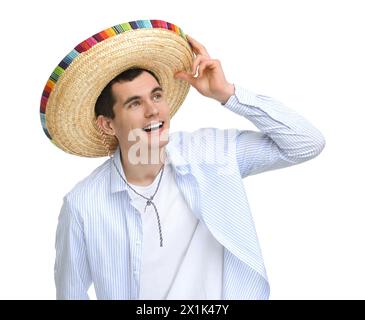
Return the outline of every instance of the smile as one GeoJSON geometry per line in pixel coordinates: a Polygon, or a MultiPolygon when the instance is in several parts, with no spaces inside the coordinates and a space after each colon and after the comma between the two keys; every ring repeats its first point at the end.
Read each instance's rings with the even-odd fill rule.
{"type": "Polygon", "coordinates": [[[151,123],[142,129],[146,132],[149,132],[160,129],[160,127],[161,129],[164,123],[164,121],[158,121],[160,122],[151,123]]]}

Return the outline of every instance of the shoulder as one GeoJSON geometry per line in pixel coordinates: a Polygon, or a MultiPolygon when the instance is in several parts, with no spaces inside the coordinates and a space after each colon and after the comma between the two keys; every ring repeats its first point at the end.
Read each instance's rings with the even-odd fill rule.
{"type": "Polygon", "coordinates": [[[108,158],[105,162],[95,169],[86,177],[80,181],[66,194],[64,198],[70,205],[78,203],[86,203],[105,192],[110,188],[110,162],[108,158]]]}
{"type": "Polygon", "coordinates": [[[222,162],[226,163],[235,158],[236,150],[236,138],[238,133],[238,129],[202,128],[192,132],[177,132],[170,136],[170,140],[169,144],[171,143],[170,149],[174,150],[174,152],[179,154],[180,158],[184,159],[184,162],[192,164],[199,164],[197,165],[206,164],[220,166],[222,162]]]}

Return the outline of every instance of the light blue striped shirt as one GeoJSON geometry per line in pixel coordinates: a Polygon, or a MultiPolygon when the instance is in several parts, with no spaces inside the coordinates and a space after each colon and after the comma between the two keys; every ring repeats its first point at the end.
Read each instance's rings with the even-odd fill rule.
{"type": "MultiPolygon", "coordinates": [[[[189,207],[198,219],[202,219],[212,234],[224,246],[223,277],[223,299],[269,299],[269,285],[261,252],[243,184],[243,178],[262,172],[294,165],[312,159],[320,153],[326,144],[321,133],[305,119],[279,102],[267,96],[258,95],[236,86],[235,93],[224,106],[228,109],[250,120],[260,131],[231,129],[223,130],[211,128],[201,129],[191,133],[179,132],[171,134],[169,142],[166,147],[167,161],[171,164],[177,185],[189,207]]],[[[143,235],[141,218],[136,209],[131,204],[126,185],[108,159],[85,179],[77,184],[64,198],[64,202],[59,217],[56,238],[55,280],[58,299],[88,299],[87,291],[93,282],[97,299],[139,299],[139,293],[143,235]]],[[[117,164],[122,172],[119,150],[113,155],[117,164]]]]}

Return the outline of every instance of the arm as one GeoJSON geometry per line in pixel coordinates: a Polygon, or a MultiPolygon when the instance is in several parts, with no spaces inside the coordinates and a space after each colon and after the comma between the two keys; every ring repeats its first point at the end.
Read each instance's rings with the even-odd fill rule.
{"type": "Polygon", "coordinates": [[[325,145],[325,140],[321,133],[305,119],[286,107],[280,102],[266,96],[258,95],[238,87],[237,86],[235,94],[231,96],[225,105],[226,108],[250,120],[261,132],[249,131],[238,131],[236,138],[236,142],[237,160],[242,177],[255,174],[262,172],[281,168],[304,162],[313,158],[321,152],[325,145]]]}
{"type": "Polygon", "coordinates": [[[81,225],[77,218],[77,213],[71,206],[66,197],[60,212],[56,236],[56,249],[55,274],[56,293],[57,299],[81,299],[79,300],[89,299],[87,291],[91,284],[91,277],[87,258],[85,242],[81,225]]]}
{"type": "Polygon", "coordinates": [[[306,120],[274,99],[260,95],[256,95],[233,85],[226,80],[220,61],[211,59],[205,47],[194,39],[188,36],[195,57],[191,73],[185,72],[178,72],[174,77],[187,81],[203,95],[215,99],[229,109],[253,122],[261,132],[249,131],[238,131],[236,137],[236,152],[237,160],[242,177],[269,170],[276,169],[300,163],[314,157],[320,153],[325,145],[325,141],[321,133],[306,120]]]}

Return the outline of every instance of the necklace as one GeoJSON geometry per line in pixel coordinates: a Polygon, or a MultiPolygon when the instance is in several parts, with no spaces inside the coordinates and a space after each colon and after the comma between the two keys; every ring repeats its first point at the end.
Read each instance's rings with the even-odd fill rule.
{"type": "Polygon", "coordinates": [[[146,200],[146,204],[144,210],[145,213],[147,208],[147,207],[151,205],[152,205],[155,211],[157,219],[160,241],[160,247],[163,247],[163,240],[161,226],[159,214],[156,206],[153,200],[159,188],[162,178],[164,170],[164,165],[163,163],[161,170],[160,168],[161,174],[156,189],[153,195],[149,197],[149,198],[143,195],[138,192],[124,179],[117,166],[114,160],[114,158],[111,158],[114,166],[119,175],[129,188],[135,193],[139,196],[146,200]]]}

